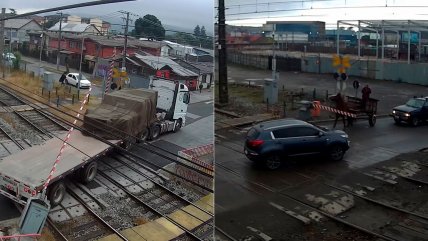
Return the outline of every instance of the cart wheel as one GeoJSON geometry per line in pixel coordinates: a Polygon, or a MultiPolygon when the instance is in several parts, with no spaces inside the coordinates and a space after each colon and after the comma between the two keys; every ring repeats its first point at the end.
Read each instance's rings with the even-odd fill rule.
{"type": "Polygon", "coordinates": [[[376,115],[373,115],[369,116],[369,124],[372,128],[376,123],[376,115]]]}

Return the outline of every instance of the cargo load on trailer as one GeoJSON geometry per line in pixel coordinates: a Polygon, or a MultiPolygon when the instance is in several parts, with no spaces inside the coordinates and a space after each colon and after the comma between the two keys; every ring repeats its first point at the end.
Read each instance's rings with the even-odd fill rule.
{"type": "Polygon", "coordinates": [[[101,104],[95,108],[88,109],[85,115],[84,120],[83,128],[105,139],[117,139],[119,135],[123,137],[120,139],[126,139],[126,135],[138,136],[143,131],[150,127],[150,125],[156,121],[156,113],[157,91],[142,89],[128,89],[106,94],[101,104]]]}

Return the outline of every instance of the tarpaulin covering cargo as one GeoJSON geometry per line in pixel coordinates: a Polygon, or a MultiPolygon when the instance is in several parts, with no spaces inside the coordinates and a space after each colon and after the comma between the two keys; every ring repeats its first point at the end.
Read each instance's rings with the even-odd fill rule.
{"type": "Polygon", "coordinates": [[[126,90],[120,90],[105,95],[101,104],[94,109],[88,109],[84,118],[83,128],[105,139],[117,139],[119,134],[123,140],[126,136],[120,133],[115,129],[118,129],[132,136],[136,136],[156,121],[157,91],[145,89],[128,89],[126,90]],[[101,126],[100,122],[105,124],[101,126]]]}

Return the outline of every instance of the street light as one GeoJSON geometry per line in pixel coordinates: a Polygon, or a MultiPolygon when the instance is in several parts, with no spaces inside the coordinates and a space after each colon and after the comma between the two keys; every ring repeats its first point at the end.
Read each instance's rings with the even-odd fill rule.
{"type": "Polygon", "coordinates": [[[39,76],[41,76],[41,69],[42,53],[43,49],[44,37],[44,33],[42,32],[40,36],[41,39],[40,48],[39,64],[39,76]]]}

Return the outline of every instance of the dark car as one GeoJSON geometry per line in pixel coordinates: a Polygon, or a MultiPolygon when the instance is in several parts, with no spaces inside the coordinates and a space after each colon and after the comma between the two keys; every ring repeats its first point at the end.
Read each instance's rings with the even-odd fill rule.
{"type": "Polygon", "coordinates": [[[418,126],[422,121],[426,121],[428,118],[428,97],[421,98],[413,98],[408,101],[405,105],[401,105],[393,108],[391,116],[395,119],[393,120],[398,124],[401,122],[405,122],[410,124],[414,126],[418,126]]]}
{"type": "Polygon", "coordinates": [[[349,148],[349,141],[348,136],[345,132],[338,130],[329,130],[325,128],[319,127],[306,122],[294,119],[282,119],[263,123],[253,126],[248,132],[246,138],[244,151],[247,157],[251,160],[263,164],[269,169],[273,170],[279,168],[282,160],[288,157],[306,155],[326,155],[331,159],[337,161],[342,160],[345,153],[349,148]]]}

